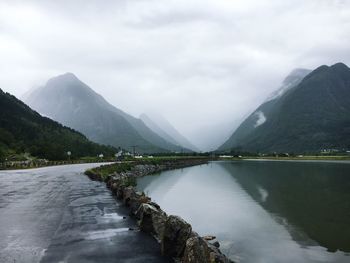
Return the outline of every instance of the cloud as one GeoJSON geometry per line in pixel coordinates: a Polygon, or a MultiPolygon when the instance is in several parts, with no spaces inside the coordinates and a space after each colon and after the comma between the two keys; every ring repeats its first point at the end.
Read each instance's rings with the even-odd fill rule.
{"type": "MultiPolygon", "coordinates": [[[[164,0],[64,1],[1,1],[0,6],[0,88],[19,96],[32,87],[44,83],[48,78],[68,71],[72,72],[116,106],[136,116],[146,111],[158,110],[183,133],[191,139],[200,141],[201,130],[240,120],[255,109],[269,94],[277,88],[288,73],[296,67],[314,68],[322,64],[330,64],[340,61],[350,64],[350,2],[337,0],[244,0],[164,0]]],[[[212,136],[220,136],[214,132],[212,136]]]]}
{"type": "Polygon", "coordinates": [[[255,128],[261,125],[266,122],[266,118],[263,112],[262,111],[258,111],[257,113],[256,111],[254,115],[257,117],[256,123],[254,125],[255,128]]]}

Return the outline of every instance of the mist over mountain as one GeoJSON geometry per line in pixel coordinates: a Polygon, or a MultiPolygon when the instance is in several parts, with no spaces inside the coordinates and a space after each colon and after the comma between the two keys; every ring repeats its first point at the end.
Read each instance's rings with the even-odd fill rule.
{"type": "Polygon", "coordinates": [[[312,70],[308,69],[297,68],[292,71],[283,81],[281,87],[274,92],[267,98],[266,102],[268,101],[275,100],[279,98],[287,92],[287,91],[296,86],[302,81],[305,76],[312,72],[312,70]]]}
{"type": "Polygon", "coordinates": [[[67,159],[66,151],[71,151],[72,157],[95,156],[102,153],[106,156],[113,156],[116,151],[116,148],[99,145],[90,141],[80,133],[62,125],[48,118],[43,117],[15,97],[8,93],[4,93],[0,88],[0,155],[4,156],[16,153],[29,153],[33,156],[54,160],[67,159]]]}
{"type": "Polygon", "coordinates": [[[177,131],[175,127],[170,124],[165,118],[158,114],[152,113],[148,113],[146,114],[142,114],[140,115],[140,119],[153,131],[166,140],[176,145],[189,149],[193,151],[199,151],[197,147],[193,145],[190,141],[177,131]]]}
{"type": "Polygon", "coordinates": [[[209,125],[201,126],[194,132],[191,135],[190,139],[200,150],[204,152],[213,151],[219,147],[231,136],[234,131],[242,121],[241,118],[239,120],[229,121],[225,121],[209,125]]]}
{"type": "Polygon", "coordinates": [[[295,70],[285,80],[281,88],[264,103],[260,106],[243,122],[226,142],[218,150],[234,150],[256,152],[318,152],[323,149],[335,149],[342,150],[350,148],[350,69],[344,64],[338,63],[332,66],[322,66],[311,72],[307,70],[295,70]]]}
{"type": "Polygon", "coordinates": [[[65,125],[73,128],[83,133],[91,140],[99,143],[112,145],[116,147],[121,147],[131,151],[135,147],[137,152],[157,152],[180,151],[181,147],[175,145],[165,140],[149,129],[141,120],[134,117],[111,105],[100,95],[95,92],[72,73],[67,73],[48,80],[46,85],[35,90],[26,97],[26,102],[37,111],[65,125]]]}

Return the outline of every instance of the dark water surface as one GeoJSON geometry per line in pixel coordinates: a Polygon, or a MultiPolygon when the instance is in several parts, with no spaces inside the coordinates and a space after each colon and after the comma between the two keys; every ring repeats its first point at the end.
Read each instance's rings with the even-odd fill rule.
{"type": "Polygon", "coordinates": [[[221,249],[233,259],[242,262],[350,262],[350,162],[279,161],[233,161],[231,162],[213,162],[207,165],[192,167],[184,169],[164,172],[160,175],[146,176],[138,180],[138,188],[144,191],[168,213],[179,215],[192,224],[194,230],[202,234],[212,234],[217,236],[221,244],[221,249]]]}
{"type": "Polygon", "coordinates": [[[135,221],[128,218],[128,210],[116,202],[104,183],[92,181],[82,172],[98,164],[83,164],[51,167],[28,170],[8,171],[0,171],[0,263],[26,263],[37,262],[48,263],[117,262],[139,263],[150,262],[169,262],[169,260],[160,256],[159,246],[153,238],[138,231],[129,231],[130,227],[135,229],[135,221]]]}

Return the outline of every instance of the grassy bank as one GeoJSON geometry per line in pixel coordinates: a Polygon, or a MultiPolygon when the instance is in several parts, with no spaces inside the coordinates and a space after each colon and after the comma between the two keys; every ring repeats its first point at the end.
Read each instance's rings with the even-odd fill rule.
{"type": "Polygon", "coordinates": [[[85,173],[86,175],[90,176],[94,175],[100,178],[105,182],[111,174],[116,173],[120,173],[124,172],[131,171],[134,166],[139,165],[165,165],[170,168],[173,165],[177,166],[182,162],[186,167],[188,163],[201,161],[205,162],[206,161],[212,160],[207,157],[189,156],[185,156],[181,157],[177,156],[161,156],[163,157],[143,158],[139,158],[135,159],[133,158],[127,159],[121,162],[113,163],[115,164],[102,165],[102,166],[87,170],[85,173]]]}
{"type": "Polygon", "coordinates": [[[119,173],[128,171],[132,169],[133,164],[128,161],[124,161],[126,162],[120,162],[112,164],[104,165],[95,168],[89,169],[85,171],[85,174],[89,176],[96,176],[100,178],[104,181],[112,174],[115,173],[119,173]]]}
{"type": "Polygon", "coordinates": [[[284,157],[278,156],[277,157],[271,156],[258,156],[260,157],[254,156],[245,156],[238,158],[239,157],[225,158],[219,158],[222,160],[243,160],[247,159],[266,160],[264,159],[271,160],[307,160],[330,161],[349,160],[350,162],[350,156],[346,155],[347,156],[299,156],[301,157],[295,156],[284,157]]]}

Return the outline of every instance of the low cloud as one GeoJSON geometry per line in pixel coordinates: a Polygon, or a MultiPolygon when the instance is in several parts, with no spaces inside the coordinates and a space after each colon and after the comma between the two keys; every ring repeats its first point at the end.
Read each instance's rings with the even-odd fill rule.
{"type": "Polygon", "coordinates": [[[255,115],[257,118],[256,123],[254,125],[255,128],[261,125],[266,122],[266,118],[263,112],[261,111],[259,111],[255,113],[255,115]]]}
{"type": "Polygon", "coordinates": [[[238,121],[251,112],[275,90],[290,71],[297,67],[314,68],[322,64],[332,64],[339,61],[350,63],[350,2],[335,0],[288,0],[284,1],[270,0],[175,0],[153,0],[89,1],[1,1],[0,6],[0,87],[4,90],[20,96],[29,89],[44,83],[50,77],[66,72],[72,72],[116,106],[136,116],[146,111],[159,111],[185,135],[195,141],[205,127],[238,121]]]}

